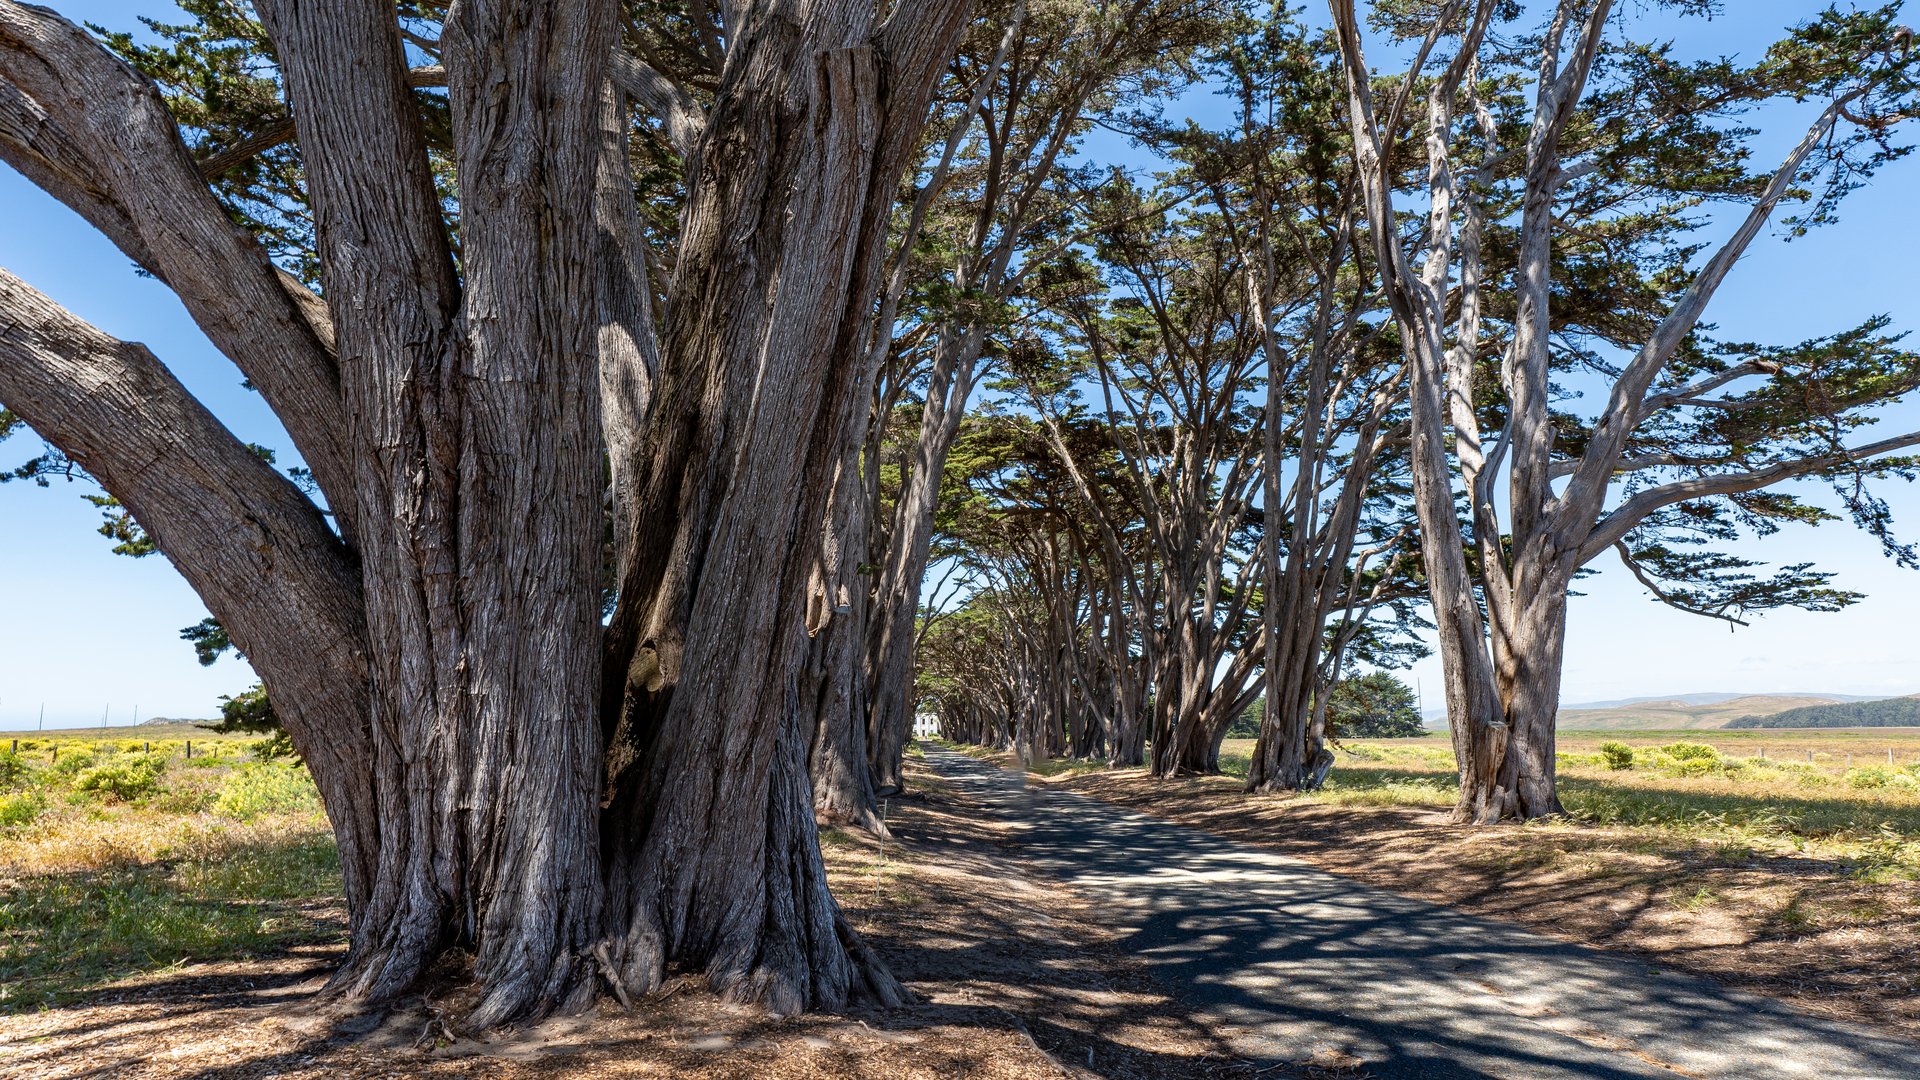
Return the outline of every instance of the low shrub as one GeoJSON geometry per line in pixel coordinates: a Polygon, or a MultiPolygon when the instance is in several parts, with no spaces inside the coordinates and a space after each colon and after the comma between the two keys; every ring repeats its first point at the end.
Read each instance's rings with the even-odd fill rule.
{"type": "Polygon", "coordinates": [[[1846,771],[1843,777],[1844,783],[1850,787],[1866,789],[1883,788],[1890,786],[1901,774],[1897,769],[1877,765],[1850,769],[1846,771]]]}
{"type": "Polygon", "coordinates": [[[0,795],[0,830],[9,830],[32,824],[44,809],[45,805],[44,801],[37,793],[18,793],[9,795],[0,795]]]}
{"type": "Polygon", "coordinates": [[[303,767],[297,764],[265,762],[241,765],[226,777],[212,807],[215,813],[241,820],[249,820],[262,814],[319,812],[320,806],[317,791],[303,767]]]}
{"type": "Polygon", "coordinates": [[[1715,758],[1672,758],[1665,764],[1664,772],[1669,775],[1679,777],[1699,777],[1725,771],[1722,763],[1715,758]]]}
{"type": "Polygon", "coordinates": [[[1615,771],[1631,769],[1634,763],[1634,751],[1630,746],[1618,741],[1608,741],[1600,744],[1599,751],[1604,758],[1608,768],[1615,771]]]}
{"type": "Polygon", "coordinates": [[[5,790],[25,785],[31,778],[34,771],[32,763],[24,756],[11,750],[0,751],[0,790],[5,790]]]}
{"type": "Polygon", "coordinates": [[[1682,741],[1665,745],[1658,748],[1660,752],[1673,759],[1683,761],[1696,760],[1717,761],[1721,758],[1719,752],[1710,745],[1682,741]]]}
{"type": "Polygon", "coordinates": [[[51,764],[51,771],[63,778],[70,778],[94,767],[97,760],[91,750],[75,750],[62,754],[51,764]]]}
{"type": "Polygon", "coordinates": [[[249,751],[256,761],[270,762],[297,756],[289,734],[281,730],[266,738],[249,744],[249,751]]]}
{"type": "Polygon", "coordinates": [[[97,796],[109,802],[129,802],[152,795],[159,789],[160,776],[164,767],[164,759],[148,755],[137,755],[87,768],[76,775],[73,784],[74,791],[97,796]]]}

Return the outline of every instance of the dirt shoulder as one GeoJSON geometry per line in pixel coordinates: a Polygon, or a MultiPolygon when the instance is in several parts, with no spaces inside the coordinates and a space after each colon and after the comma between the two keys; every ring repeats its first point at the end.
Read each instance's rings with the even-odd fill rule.
{"type": "Polygon", "coordinates": [[[1568,823],[1471,828],[1453,826],[1443,811],[1420,807],[1328,805],[1286,796],[1247,796],[1231,776],[1157,781],[1137,769],[1061,774],[1043,782],[1205,830],[1215,835],[1281,853],[1363,882],[1465,911],[1514,921],[1561,939],[1637,956],[1657,967],[1696,974],[1742,989],[1783,999],[1809,1011],[1920,1039],[1920,971],[1911,960],[1920,948],[1920,883],[1862,881],[1837,862],[1702,841],[1677,830],[1591,827],[1568,823]]]}
{"type": "Polygon", "coordinates": [[[72,1005],[0,1018],[0,1078],[62,1078],[437,1077],[949,1078],[1183,1078],[1286,1075],[1231,1056],[1200,1021],[1118,950],[1072,891],[1022,872],[1008,846],[1006,825],[956,796],[922,769],[914,778],[916,797],[894,801],[888,811],[897,839],[883,847],[864,837],[828,831],[822,843],[836,894],[856,924],[922,1002],[900,1010],[771,1020],[753,1010],[722,1005],[686,983],[639,1003],[630,1013],[609,1002],[591,1016],[557,1019],[522,1030],[476,1038],[447,1025],[458,999],[428,995],[383,1018],[343,1023],[318,1016],[312,998],[343,949],[336,941],[300,946],[271,959],[189,965],[115,983],[72,1005]]]}

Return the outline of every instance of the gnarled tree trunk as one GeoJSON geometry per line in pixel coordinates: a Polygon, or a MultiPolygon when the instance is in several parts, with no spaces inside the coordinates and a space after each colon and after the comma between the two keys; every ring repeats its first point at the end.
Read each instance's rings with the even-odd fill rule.
{"type": "Polygon", "coordinates": [[[332,991],[346,1002],[384,1002],[409,989],[446,946],[470,949],[481,994],[468,1022],[481,1026],[585,1002],[595,965],[626,988],[651,989],[671,970],[704,971],[718,990],[783,1011],[839,1004],[858,986],[893,1001],[899,989],[847,929],[827,891],[815,837],[799,687],[807,645],[806,600],[844,426],[864,398],[851,374],[899,174],[967,12],[963,1],[906,0],[878,27],[873,7],[771,1],[729,29],[718,98],[704,125],[681,110],[690,190],[660,371],[653,370],[645,264],[633,256],[631,191],[606,71],[618,56],[618,15],[606,0],[577,5],[465,0],[448,10],[439,42],[457,190],[457,222],[436,183],[393,7],[370,0],[321,5],[261,0],[301,151],[325,301],[288,279],[214,200],[154,87],[52,12],[0,0],[0,151],[174,288],[215,341],[260,386],[312,468],[338,526],[225,432],[142,350],[92,332],[23,286],[0,275],[0,398],[84,464],[133,510],[256,666],[311,767],[341,839],[352,943],[332,991]],[[608,510],[616,523],[621,606],[605,639],[599,623],[608,510]]]}
{"type": "Polygon", "coordinates": [[[610,672],[625,676],[619,702],[638,760],[618,777],[604,824],[613,970],[630,991],[651,991],[673,970],[697,971],[723,996],[761,1001],[780,1014],[838,1005],[858,990],[891,1002],[903,991],[853,937],[828,891],[817,844],[807,757],[814,713],[799,702],[798,676],[807,657],[806,603],[848,426],[862,407],[863,328],[874,300],[892,194],[924,114],[934,75],[958,35],[963,4],[906,5],[876,32],[870,10],[796,9],[793,21],[769,19],[735,41],[695,160],[647,439],[652,456],[636,519],[672,526],[636,534],[609,637],[610,672]]]}

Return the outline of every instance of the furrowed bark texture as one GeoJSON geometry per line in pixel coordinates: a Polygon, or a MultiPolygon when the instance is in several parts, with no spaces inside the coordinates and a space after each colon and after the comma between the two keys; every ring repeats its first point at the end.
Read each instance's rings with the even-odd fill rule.
{"type": "Polygon", "coordinates": [[[860,557],[867,549],[867,505],[857,471],[858,445],[843,452],[840,476],[835,487],[817,578],[808,595],[810,644],[807,667],[801,679],[799,699],[804,716],[810,709],[813,719],[809,763],[816,817],[823,823],[852,826],[883,837],[886,832],[877,809],[869,769],[867,716],[869,709],[865,670],[865,609],[870,598],[860,568],[860,557]]]}
{"type": "Polygon", "coordinates": [[[860,330],[870,317],[893,191],[926,108],[932,77],[956,41],[964,5],[906,4],[876,33],[870,8],[771,4],[732,42],[705,134],[695,157],[647,441],[653,453],[637,519],[675,523],[635,546],[609,635],[609,676],[625,674],[617,700],[638,759],[621,777],[605,820],[612,965],[630,992],[651,991],[673,970],[698,971],[724,997],[762,1002],[778,1014],[838,1005],[859,989],[890,1002],[903,992],[853,937],[828,892],[817,843],[806,760],[814,713],[800,705],[798,679],[807,655],[806,596],[821,558],[820,535],[853,410],[862,407],[860,330]]]}
{"type": "MultiPolygon", "coordinates": [[[[610,0],[570,5],[462,0],[447,11],[440,42],[458,192],[457,261],[391,4],[260,2],[295,125],[327,303],[280,275],[213,202],[152,86],[53,14],[0,0],[0,150],[173,286],[288,421],[338,514],[338,536],[315,507],[218,427],[145,351],[93,332],[10,278],[0,282],[3,399],[122,496],[256,664],[309,760],[340,834],[352,914],[350,952],[330,991],[346,1002],[382,1003],[411,988],[445,947],[470,949],[481,994],[467,1022],[480,1027],[587,1002],[595,968],[624,988],[651,989],[671,970],[703,970],[721,992],[784,1012],[903,992],[849,929],[828,892],[815,831],[801,684],[808,647],[808,587],[845,577],[853,549],[822,549],[820,533],[866,387],[860,376],[892,198],[968,9],[956,0],[907,0],[879,27],[871,6],[772,2],[738,14],[713,112],[689,161],[689,197],[660,372],[609,59],[618,23],[610,0]],[[604,640],[598,619],[610,508],[623,601],[604,640]],[[618,720],[635,765],[601,771],[605,720],[618,720]]],[[[823,652],[817,691],[862,651],[858,634],[823,652]]]]}
{"type": "Polygon", "coordinates": [[[379,879],[352,954],[335,985],[352,997],[383,1001],[411,985],[442,945],[470,944],[484,993],[470,1020],[481,1026],[584,1001],[592,986],[583,958],[599,919],[593,799],[597,788],[597,593],[601,502],[596,282],[590,257],[608,12],[597,4],[552,11],[533,5],[461,3],[446,26],[443,40],[460,173],[463,283],[457,285],[391,7],[370,1],[317,7],[276,0],[260,7],[279,50],[306,169],[337,340],[362,532],[360,538],[375,686],[373,724],[382,830],[379,879]]]}

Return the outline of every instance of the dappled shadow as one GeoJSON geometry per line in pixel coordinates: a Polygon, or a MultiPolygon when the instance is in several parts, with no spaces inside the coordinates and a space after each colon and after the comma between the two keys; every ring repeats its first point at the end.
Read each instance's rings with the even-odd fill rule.
{"type": "Polygon", "coordinates": [[[1920,1047],[1813,1017],[1774,1002],[1541,936],[1495,920],[1474,917],[1352,881],[1267,852],[1252,851],[1202,832],[1062,792],[1025,787],[1001,769],[960,756],[941,754],[935,760],[948,781],[1022,822],[1022,849],[1031,862],[1112,905],[1112,918],[1129,931],[1128,944],[1179,992],[1237,1029],[1236,1050],[1256,1046],[1281,1059],[1307,1046],[1349,1053],[1382,1077],[1668,1077],[1676,1070],[1718,1076],[1790,1076],[1798,1063],[1810,1076],[1920,1076],[1920,1047]]]}
{"type": "Polygon", "coordinates": [[[920,1000],[909,1007],[779,1019],[719,1002],[685,979],[625,1010],[605,1001],[589,1016],[548,1020],[524,1029],[479,1035],[456,1030],[464,986],[450,973],[439,991],[380,1014],[342,1015],[321,1005],[317,994],[342,951],[336,946],[298,949],[276,960],[210,964],[148,975],[59,1010],[0,1021],[0,1077],[172,1077],[226,1080],[272,1075],[558,1077],[613,1075],[712,1077],[926,1078],[1081,1075],[1147,1080],[1259,1077],[1362,1078],[1354,1069],[1282,1066],[1230,1046],[1088,918],[1097,908],[1009,868],[1011,830],[979,806],[942,796],[936,788],[892,804],[895,840],[881,849],[857,837],[835,836],[828,857],[848,916],[920,1000]],[[906,869],[898,878],[872,872],[876,864],[906,869]]]}

